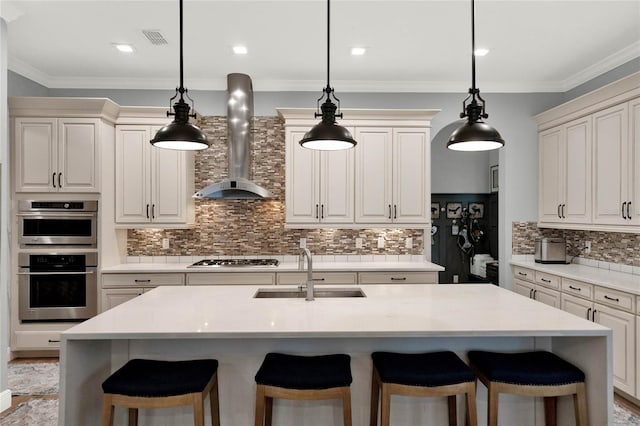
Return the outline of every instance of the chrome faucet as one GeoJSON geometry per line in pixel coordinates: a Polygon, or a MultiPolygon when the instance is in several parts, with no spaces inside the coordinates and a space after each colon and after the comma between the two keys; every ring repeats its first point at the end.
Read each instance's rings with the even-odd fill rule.
{"type": "Polygon", "coordinates": [[[312,265],[312,256],[310,251],[306,248],[301,248],[299,258],[299,268],[302,269],[304,268],[304,257],[308,258],[307,259],[307,271],[306,294],[306,301],[314,301],[314,285],[312,265]]]}

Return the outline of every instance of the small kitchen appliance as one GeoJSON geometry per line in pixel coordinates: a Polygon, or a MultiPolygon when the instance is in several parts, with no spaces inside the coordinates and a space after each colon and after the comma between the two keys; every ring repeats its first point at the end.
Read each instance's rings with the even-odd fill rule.
{"type": "Polygon", "coordinates": [[[566,258],[566,242],[564,238],[539,238],[535,240],[535,254],[534,259],[536,263],[551,264],[563,264],[567,263],[566,258]]]}

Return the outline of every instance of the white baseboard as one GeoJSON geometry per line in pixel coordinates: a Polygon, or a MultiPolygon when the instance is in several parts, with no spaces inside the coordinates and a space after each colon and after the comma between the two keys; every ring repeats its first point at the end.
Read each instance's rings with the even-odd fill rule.
{"type": "Polygon", "coordinates": [[[1,392],[0,393],[0,412],[1,412],[11,407],[11,390],[8,389],[1,392]]]}

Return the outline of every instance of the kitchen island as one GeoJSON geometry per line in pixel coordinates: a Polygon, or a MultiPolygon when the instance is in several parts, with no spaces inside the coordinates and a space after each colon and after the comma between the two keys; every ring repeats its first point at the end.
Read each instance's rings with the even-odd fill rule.
{"type": "MultiPolygon", "coordinates": [[[[472,349],[514,351],[540,349],[552,351],[580,367],[587,374],[587,394],[590,425],[605,425],[611,423],[613,402],[611,347],[611,333],[609,329],[494,286],[484,285],[361,285],[365,298],[320,298],[310,302],[300,299],[255,299],[258,286],[168,286],[155,289],[72,328],[62,334],[59,425],[99,425],[101,401],[101,382],[129,359],[136,357],[174,360],[210,357],[219,360],[221,424],[236,426],[253,424],[255,397],[254,375],[266,353],[276,351],[301,354],[347,353],[352,356],[352,389],[353,425],[368,425],[371,375],[370,352],[380,350],[413,352],[450,349],[466,360],[466,351],[472,349]]],[[[315,402],[294,402],[275,400],[274,423],[299,426],[341,424],[341,408],[337,401],[315,402]]],[[[392,423],[403,425],[446,423],[446,399],[427,399],[393,398],[392,423]]],[[[533,399],[506,395],[500,398],[500,424],[543,425],[543,404],[533,399]]],[[[141,412],[141,425],[167,425],[192,424],[191,410],[186,408],[141,412]]],[[[573,407],[571,397],[561,397],[558,406],[559,425],[573,424],[573,407]]],[[[486,389],[478,384],[478,405],[480,424],[486,421],[486,389]]],[[[116,415],[124,416],[124,409],[116,409],[116,415]]],[[[465,417],[459,403],[460,420],[465,417]]]]}

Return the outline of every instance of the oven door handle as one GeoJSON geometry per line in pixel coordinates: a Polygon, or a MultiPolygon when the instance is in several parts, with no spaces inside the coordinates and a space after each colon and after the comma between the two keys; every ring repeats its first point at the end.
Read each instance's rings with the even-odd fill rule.
{"type": "Polygon", "coordinates": [[[88,271],[86,272],[19,272],[18,275],[87,275],[92,274],[95,272],[93,271],[88,271]]]}
{"type": "Polygon", "coordinates": [[[96,217],[96,213],[88,213],[70,212],[64,211],[66,212],[48,212],[44,214],[40,212],[36,213],[16,213],[16,216],[23,217],[29,217],[35,219],[45,219],[53,217],[55,218],[62,217],[73,219],[81,217],[83,218],[88,217],[96,217]]]}

